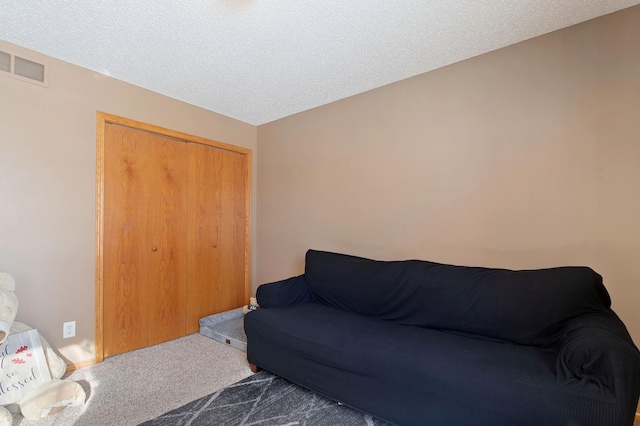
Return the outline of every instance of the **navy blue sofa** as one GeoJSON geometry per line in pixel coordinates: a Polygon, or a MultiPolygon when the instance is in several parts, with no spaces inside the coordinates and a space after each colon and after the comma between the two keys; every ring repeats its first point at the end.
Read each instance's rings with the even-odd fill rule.
{"type": "Polygon", "coordinates": [[[640,354],[622,322],[610,308],[611,301],[599,275],[587,267],[565,267],[524,271],[447,265],[424,261],[376,261],[347,255],[311,250],[306,253],[305,275],[259,286],[256,297],[261,308],[244,316],[248,362],[332,399],[399,425],[595,425],[599,426],[632,425],[640,389],[640,354]]]}

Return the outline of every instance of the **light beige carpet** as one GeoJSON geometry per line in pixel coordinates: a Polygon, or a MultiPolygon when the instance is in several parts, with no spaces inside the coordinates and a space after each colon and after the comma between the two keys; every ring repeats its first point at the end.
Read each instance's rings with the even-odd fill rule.
{"type": "Polygon", "coordinates": [[[123,426],[139,424],[252,375],[246,359],[246,353],[198,334],[193,334],[186,337],[154,346],[107,358],[103,363],[75,371],[65,377],[79,382],[87,394],[87,403],[82,407],[68,408],[37,422],[29,422],[21,416],[14,416],[13,426],[83,426],[114,425],[123,426]]]}

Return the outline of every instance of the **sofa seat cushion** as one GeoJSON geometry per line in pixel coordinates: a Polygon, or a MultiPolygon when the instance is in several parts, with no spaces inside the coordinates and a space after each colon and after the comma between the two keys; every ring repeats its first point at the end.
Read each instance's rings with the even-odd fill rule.
{"type": "Polygon", "coordinates": [[[378,261],[336,253],[309,250],[306,255],[305,279],[314,300],[324,305],[400,324],[463,332],[491,337],[521,344],[541,346],[547,345],[555,339],[565,320],[593,313],[604,313],[613,316],[609,308],[611,301],[599,275],[588,267],[564,267],[535,270],[513,270],[457,266],[417,260],[399,261],[378,261]]]}
{"type": "MultiPolygon", "coordinates": [[[[404,424],[453,424],[452,420],[474,424],[557,424],[548,418],[563,410],[561,401],[571,400],[580,389],[571,389],[557,379],[555,372],[555,354],[537,348],[458,335],[447,332],[386,322],[313,303],[306,303],[282,308],[260,309],[245,316],[245,328],[248,338],[248,361],[326,396],[393,422],[404,424]],[[523,417],[531,419],[530,423],[522,423],[523,417]],[[381,405],[380,400],[393,400],[381,405]]],[[[597,391],[594,395],[594,403],[610,404],[610,399],[598,402],[597,391]]]]}

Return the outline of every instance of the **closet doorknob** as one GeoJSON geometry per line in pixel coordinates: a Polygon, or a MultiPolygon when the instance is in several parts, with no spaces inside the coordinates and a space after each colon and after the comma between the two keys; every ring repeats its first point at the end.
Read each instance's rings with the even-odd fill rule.
{"type": "Polygon", "coordinates": [[[153,247],[152,250],[153,251],[155,251],[153,252],[157,251],[157,247],[153,247]]]}

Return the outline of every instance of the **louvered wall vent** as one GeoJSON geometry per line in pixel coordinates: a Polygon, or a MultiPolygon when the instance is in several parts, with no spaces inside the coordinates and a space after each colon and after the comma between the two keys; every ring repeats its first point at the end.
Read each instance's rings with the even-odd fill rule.
{"type": "Polygon", "coordinates": [[[31,58],[27,58],[21,55],[14,54],[11,52],[0,50],[0,75],[11,77],[24,81],[47,87],[49,86],[48,71],[48,65],[42,61],[36,61],[31,58]]]}

